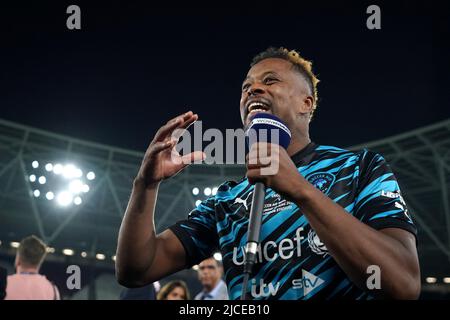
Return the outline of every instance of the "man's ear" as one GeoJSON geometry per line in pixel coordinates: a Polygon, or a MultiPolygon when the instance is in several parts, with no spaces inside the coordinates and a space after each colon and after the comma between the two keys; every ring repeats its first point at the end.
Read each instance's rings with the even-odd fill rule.
{"type": "Polygon", "coordinates": [[[306,114],[310,115],[313,110],[314,103],[314,99],[313,97],[309,95],[305,95],[303,98],[299,107],[299,110],[302,115],[306,114]]]}

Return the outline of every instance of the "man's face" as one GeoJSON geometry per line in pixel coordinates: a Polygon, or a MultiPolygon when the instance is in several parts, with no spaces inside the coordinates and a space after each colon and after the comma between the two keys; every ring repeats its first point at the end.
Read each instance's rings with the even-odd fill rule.
{"type": "Polygon", "coordinates": [[[304,78],[295,70],[290,62],[279,58],[270,58],[261,61],[252,67],[249,71],[246,78],[243,83],[240,104],[240,112],[243,125],[247,126],[249,122],[249,116],[261,112],[265,112],[270,113],[278,117],[292,130],[299,123],[296,121],[299,114],[309,114],[312,103],[312,98],[308,92],[308,87],[304,78]]]}
{"type": "Polygon", "coordinates": [[[214,258],[210,258],[203,261],[198,265],[199,269],[199,279],[203,286],[209,289],[210,290],[214,288],[221,277],[221,271],[220,267],[217,262],[214,258]]]}

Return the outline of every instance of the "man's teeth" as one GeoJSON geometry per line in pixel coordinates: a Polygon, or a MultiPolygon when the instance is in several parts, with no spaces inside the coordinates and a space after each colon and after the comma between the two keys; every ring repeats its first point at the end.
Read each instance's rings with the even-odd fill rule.
{"type": "Polygon", "coordinates": [[[266,112],[267,110],[266,106],[261,103],[257,102],[253,103],[251,103],[248,108],[249,110],[249,112],[266,112]]]}

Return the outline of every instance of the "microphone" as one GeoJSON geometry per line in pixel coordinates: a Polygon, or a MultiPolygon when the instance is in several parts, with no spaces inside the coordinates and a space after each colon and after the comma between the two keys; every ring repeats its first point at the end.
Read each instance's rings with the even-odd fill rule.
{"type": "MultiPolygon", "coordinates": [[[[257,249],[259,242],[262,219],[262,215],[264,207],[265,191],[265,185],[260,182],[256,182],[254,188],[253,196],[250,213],[246,245],[244,250],[245,254],[244,267],[244,278],[241,296],[241,300],[245,300],[249,278],[256,260],[257,249]]],[[[291,132],[283,122],[276,116],[266,113],[257,113],[252,117],[250,122],[246,129],[245,135],[247,150],[250,150],[254,143],[263,142],[277,144],[286,149],[289,145],[291,138],[291,132]]]]}

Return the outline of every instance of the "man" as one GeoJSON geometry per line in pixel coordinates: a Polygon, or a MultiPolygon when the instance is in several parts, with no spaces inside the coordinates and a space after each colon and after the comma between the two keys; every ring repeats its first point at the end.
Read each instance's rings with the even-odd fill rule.
{"type": "Polygon", "coordinates": [[[198,273],[199,279],[204,289],[200,293],[195,296],[195,300],[228,300],[228,296],[226,284],[222,279],[222,267],[220,263],[214,258],[208,258],[201,262],[198,266],[199,270],[198,273]]]}
{"type": "Polygon", "coordinates": [[[7,277],[6,300],[59,300],[60,296],[58,290],[55,285],[50,282],[45,276],[39,274],[39,270],[46,255],[46,245],[37,237],[33,235],[23,239],[20,243],[15,261],[16,274],[7,277]]]}
{"type": "Polygon", "coordinates": [[[216,195],[205,200],[193,210],[185,221],[181,221],[156,236],[153,219],[159,184],[185,167],[188,161],[202,160],[205,154],[197,151],[182,157],[173,150],[176,142],[170,135],[177,128],[185,128],[198,119],[197,115],[189,112],[173,119],[159,129],[145,154],[142,164],[134,183],[132,193],[119,234],[116,266],[118,279],[123,285],[134,286],[145,284],[198,263],[219,249],[223,257],[225,276],[230,299],[239,299],[242,290],[243,246],[246,240],[249,211],[236,198],[247,199],[247,205],[251,203],[254,182],[261,181],[267,186],[258,259],[247,289],[247,296],[257,299],[364,299],[381,298],[416,299],[420,291],[420,274],[416,245],[416,229],[408,212],[395,177],[382,156],[365,150],[354,152],[334,147],[318,145],[310,141],[309,125],[317,104],[317,79],[312,71],[312,65],[296,52],[281,48],[271,48],[255,57],[243,84],[240,105],[240,114],[244,125],[249,124],[249,116],[257,112],[268,112],[282,119],[293,135],[287,150],[267,143],[254,144],[248,155],[246,178],[238,182],[226,182],[220,186],[216,195]],[[274,175],[261,175],[261,169],[266,166],[279,167],[274,175]],[[257,159],[258,152],[266,147],[270,151],[264,159],[257,159]]]}

